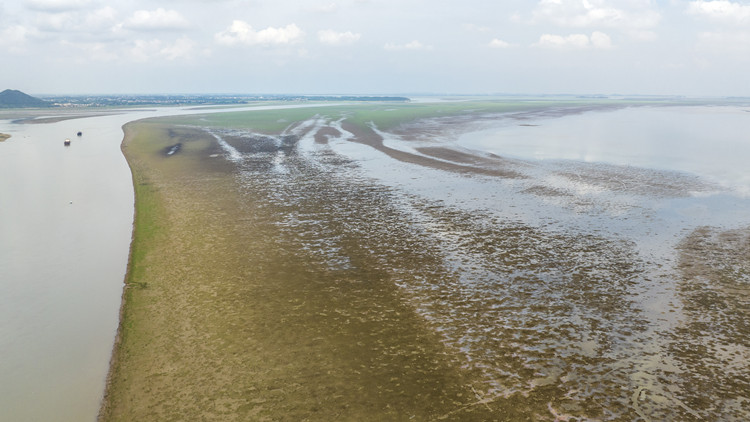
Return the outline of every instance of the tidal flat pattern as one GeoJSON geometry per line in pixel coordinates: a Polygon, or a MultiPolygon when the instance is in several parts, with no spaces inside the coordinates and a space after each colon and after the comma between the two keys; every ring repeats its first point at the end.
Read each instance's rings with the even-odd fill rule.
{"type": "MultiPolygon", "coordinates": [[[[226,208],[193,214],[227,232],[204,248],[217,248],[233,264],[208,278],[233,277],[217,296],[232,295],[232,307],[243,324],[221,329],[226,348],[242,347],[236,332],[248,334],[254,357],[237,354],[233,363],[253,387],[227,394],[236,413],[274,420],[310,419],[525,420],[743,420],[750,414],[746,365],[747,273],[747,228],[727,234],[676,222],[660,213],[661,201],[689,201],[689,192],[713,189],[688,175],[615,166],[554,163],[544,166],[476,153],[476,160],[467,160],[467,152],[449,153],[440,145],[412,152],[398,146],[397,132],[384,145],[347,130],[340,120],[319,116],[272,135],[237,129],[174,127],[164,145],[184,145],[176,155],[163,160],[196,159],[199,171],[192,170],[189,184],[203,185],[218,173],[230,177],[216,187],[184,191],[198,203],[227,202],[226,208]],[[378,147],[411,171],[406,177],[379,179],[363,156],[381,156],[378,147]],[[468,184],[481,191],[481,200],[440,198],[468,184]],[[444,183],[437,194],[414,181],[422,171],[444,183]],[[414,155],[399,161],[400,153],[414,155]]],[[[187,179],[175,179],[169,190],[177,190],[187,179]]]]}

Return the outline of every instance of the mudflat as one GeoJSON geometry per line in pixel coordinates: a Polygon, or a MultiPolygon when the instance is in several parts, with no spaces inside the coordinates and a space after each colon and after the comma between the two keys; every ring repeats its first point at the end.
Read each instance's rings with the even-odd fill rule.
{"type": "Polygon", "coordinates": [[[741,420],[749,414],[746,373],[748,232],[741,198],[729,197],[730,230],[705,226],[685,217],[713,206],[715,186],[687,173],[595,163],[561,162],[539,163],[468,150],[452,142],[456,133],[491,122],[525,126],[543,123],[538,118],[583,113],[612,104],[496,107],[467,103],[460,106],[355,107],[235,113],[141,121],[127,125],[123,150],[132,169],[136,194],[136,221],[118,338],[100,420],[636,420],[741,420]]]}

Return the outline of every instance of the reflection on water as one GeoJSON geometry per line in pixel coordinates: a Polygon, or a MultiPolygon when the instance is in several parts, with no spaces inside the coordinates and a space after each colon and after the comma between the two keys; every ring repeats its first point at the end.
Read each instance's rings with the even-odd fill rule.
{"type": "Polygon", "coordinates": [[[750,174],[746,170],[745,157],[750,156],[750,116],[745,107],[727,106],[698,106],[686,107],[671,106],[667,107],[635,107],[603,112],[592,112],[558,118],[539,119],[530,124],[514,124],[466,134],[456,141],[461,145],[506,156],[547,160],[562,159],[605,163],[690,172],[750,195],[750,174]]]}

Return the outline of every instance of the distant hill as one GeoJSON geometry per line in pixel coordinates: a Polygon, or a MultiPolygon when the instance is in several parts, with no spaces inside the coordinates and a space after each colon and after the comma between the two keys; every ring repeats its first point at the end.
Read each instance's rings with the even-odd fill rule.
{"type": "Polygon", "coordinates": [[[32,107],[36,108],[41,107],[50,107],[53,105],[46,101],[28,95],[18,90],[5,89],[7,90],[0,92],[0,108],[27,108],[32,107]]]}

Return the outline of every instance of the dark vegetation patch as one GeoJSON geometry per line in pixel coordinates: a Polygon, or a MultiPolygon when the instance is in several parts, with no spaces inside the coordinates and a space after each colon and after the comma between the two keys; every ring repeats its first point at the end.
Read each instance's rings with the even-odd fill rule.
{"type": "Polygon", "coordinates": [[[179,152],[182,147],[182,143],[178,143],[164,148],[163,152],[165,156],[171,156],[179,152]]]}
{"type": "Polygon", "coordinates": [[[316,143],[321,144],[327,144],[330,138],[335,138],[341,136],[341,133],[336,129],[332,127],[327,126],[320,129],[315,133],[314,138],[316,143]]]}
{"type": "Polygon", "coordinates": [[[554,171],[559,175],[571,181],[593,185],[609,191],[630,193],[658,197],[682,197],[687,196],[694,192],[708,191],[715,188],[698,177],[691,175],[673,171],[659,170],[628,166],[623,166],[597,163],[559,162],[552,166],[558,168],[554,171]]]}
{"type": "Polygon", "coordinates": [[[571,194],[562,190],[554,188],[547,186],[540,185],[536,185],[523,190],[522,192],[532,194],[543,197],[563,197],[572,196],[571,194]]]}

